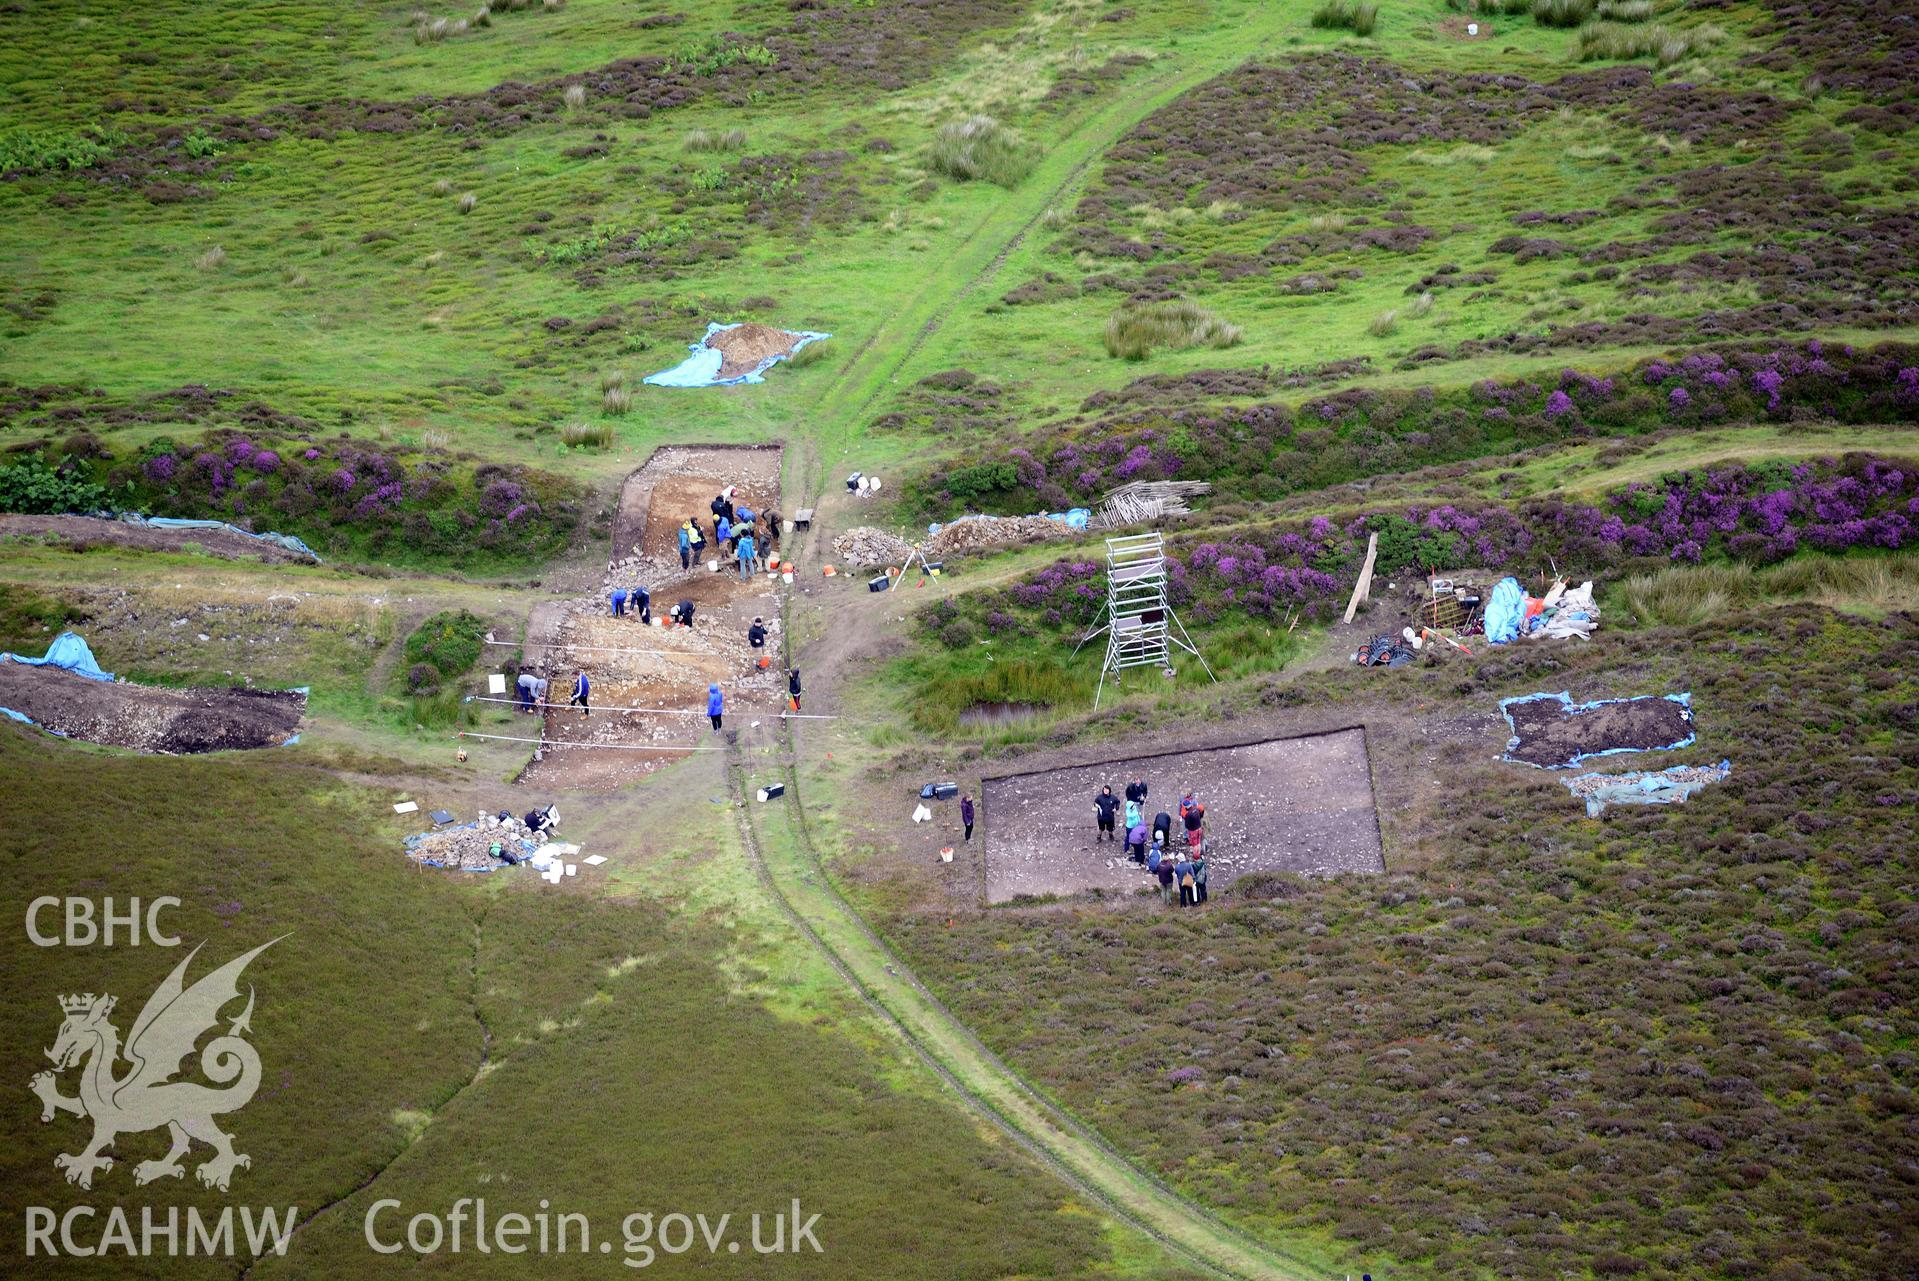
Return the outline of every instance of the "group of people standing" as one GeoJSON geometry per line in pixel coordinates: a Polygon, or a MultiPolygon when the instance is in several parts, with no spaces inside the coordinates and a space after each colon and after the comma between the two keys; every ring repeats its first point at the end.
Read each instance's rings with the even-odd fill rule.
{"type": "MultiPolygon", "coordinates": [[[[767,555],[779,541],[781,518],[777,511],[757,512],[743,503],[734,503],[735,487],[728,486],[710,503],[713,543],[725,557],[735,561],[742,580],[765,569],[767,555]]],[[[690,569],[709,543],[698,517],[688,517],[678,530],[677,541],[683,570],[690,569]]]]}
{"type": "Polygon", "coordinates": [[[1149,826],[1145,812],[1150,790],[1144,779],[1136,778],[1124,787],[1123,800],[1106,784],[1094,799],[1097,827],[1095,840],[1116,841],[1119,829],[1124,831],[1127,856],[1159,881],[1163,901],[1172,902],[1175,888],[1181,907],[1207,902],[1205,808],[1192,790],[1185,793],[1177,804],[1177,814],[1161,809],[1152,815],[1149,826]],[[1184,835],[1183,849],[1172,844],[1176,816],[1184,835]]]}

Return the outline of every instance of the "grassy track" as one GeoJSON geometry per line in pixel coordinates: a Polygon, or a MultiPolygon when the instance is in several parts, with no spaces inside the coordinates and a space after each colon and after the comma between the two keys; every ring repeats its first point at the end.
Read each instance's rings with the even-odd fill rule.
{"type": "MultiPolygon", "coordinates": [[[[1297,19],[1285,6],[1250,5],[1241,16],[1225,15],[1217,28],[1183,43],[1171,66],[1127,94],[1110,99],[1055,138],[1043,161],[1016,189],[994,202],[912,295],[878,323],[820,391],[809,420],[821,441],[854,440],[862,434],[862,418],[889,388],[897,385],[917,354],[963,300],[990,281],[1046,211],[1074,189],[1094,161],[1140,121],[1185,92],[1255,54],[1297,19]]],[[[797,477],[800,493],[817,498],[825,473],[811,470],[797,477]]]]}
{"type": "MultiPolygon", "coordinates": [[[[1239,1278],[1305,1278],[1321,1275],[1327,1269],[1252,1241],[1134,1165],[1093,1132],[1043,1097],[986,1047],[903,964],[839,894],[818,859],[805,824],[796,771],[787,766],[788,803],[770,811],[764,832],[743,815],[741,833],[765,887],[795,924],[879,1016],[896,1029],[937,1074],[983,1114],[1107,1212],[1145,1232],[1181,1256],[1217,1275],[1239,1278]]],[[[734,770],[735,791],[745,805],[743,775],[734,770]]]]}
{"type": "MultiPolygon", "coordinates": [[[[763,831],[745,817],[742,832],[768,891],[852,986],[955,1090],[1089,1197],[1183,1256],[1219,1275],[1248,1278],[1300,1278],[1322,1270],[1247,1238],[1123,1158],[1105,1141],[1040,1095],[985,1046],[913,976],[831,884],[806,831],[795,769],[787,766],[788,804],[772,811],[763,831]]],[[[983,216],[936,272],[865,339],[822,391],[811,418],[823,439],[856,439],[869,407],[899,378],[957,305],[993,277],[1045,211],[1074,187],[1093,159],[1148,113],[1251,54],[1282,25],[1271,9],[1255,9],[1245,25],[1221,31],[1182,48],[1178,67],[1154,79],[1138,93],[1106,104],[1057,141],[1040,170],[983,216]]],[[[824,488],[824,457],[810,450],[793,479],[810,501],[824,488]]]]}

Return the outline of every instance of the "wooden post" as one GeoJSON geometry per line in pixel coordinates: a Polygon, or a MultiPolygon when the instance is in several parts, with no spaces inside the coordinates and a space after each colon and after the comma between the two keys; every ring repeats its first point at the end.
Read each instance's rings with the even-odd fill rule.
{"type": "Polygon", "coordinates": [[[1366,555],[1356,584],[1344,614],[1344,622],[1349,623],[1353,620],[1358,604],[1368,598],[1377,552],[1378,536],[1375,532],[1370,535],[1366,555]]]}

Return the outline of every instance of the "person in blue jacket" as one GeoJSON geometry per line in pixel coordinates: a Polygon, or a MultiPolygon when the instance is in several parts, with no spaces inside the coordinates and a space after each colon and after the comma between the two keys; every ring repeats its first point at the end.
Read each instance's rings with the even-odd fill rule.
{"type": "Polygon", "coordinates": [[[731,523],[724,514],[717,518],[715,528],[717,543],[722,546],[731,541],[732,533],[731,523]]]}
{"type": "Polygon", "coordinates": [[[583,670],[577,674],[574,691],[568,706],[578,706],[582,708],[585,715],[590,716],[590,706],[589,701],[590,687],[587,675],[583,670]]]}
{"type": "Polygon", "coordinates": [[[650,591],[642,586],[636,586],[630,592],[628,600],[632,612],[643,626],[650,625],[650,591]]]}
{"type": "Polygon", "coordinates": [[[708,690],[707,711],[713,730],[718,732],[722,727],[724,704],[723,696],[717,684],[710,684],[708,690]]]}
{"type": "Polygon", "coordinates": [[[688,524],[682,524],[678,531],[677,540],[683,571],[690,569],[692,553],[692,542],[688,524]]]}
{"type": "Polygon", "coordinates": [[[744,534],[738,539],[737,550],[739,576],[742,580],[746,580],[753,574],[756,551],[755,541],[750,534],[744,534]]]}
{"type": "Polygon", "coordinates": [[[622,588],[616,588],[609,595],[611,615],[615,617],[623,617],[625,613],[625,605],[627,598],[627,591],[622,588]]]}

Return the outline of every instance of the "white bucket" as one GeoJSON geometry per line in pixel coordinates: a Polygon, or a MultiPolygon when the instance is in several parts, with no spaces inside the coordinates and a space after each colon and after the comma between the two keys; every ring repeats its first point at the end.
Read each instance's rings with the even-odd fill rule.
{"type": "Polygon", "coordinates": [[[784,583],[789,584],[794,583],[794,574],[790,572],[783,572],[780,576],[784,583]]]}
{"type": "Polygon", "coordinates": [[[782,522],[783,529],[786,534],[790,534],[794,533],[796,528],[795,523],[792,519],[784,519],[782,522]]]}
{"type": "Polygon", "coordinates": [[[719,573],[721,563],[718,559],[710,559],[708,563],[709,572],[719,573]]]}

